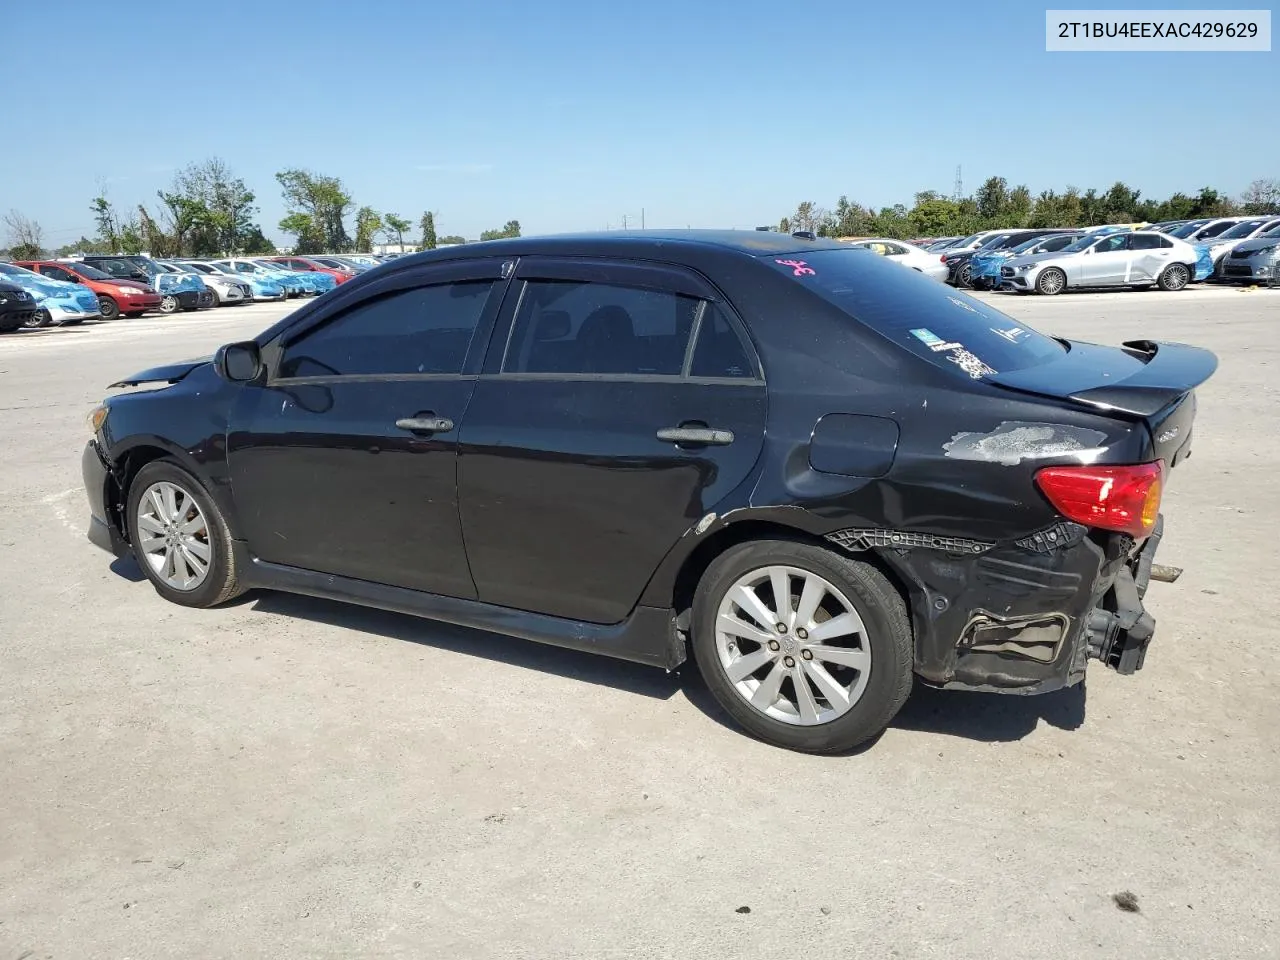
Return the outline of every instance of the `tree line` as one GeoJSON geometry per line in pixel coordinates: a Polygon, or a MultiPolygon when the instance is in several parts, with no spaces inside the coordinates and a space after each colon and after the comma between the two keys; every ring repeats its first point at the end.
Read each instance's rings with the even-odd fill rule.
{"type": "Polygon", "coordinates": [[[1110,223],[1149,222],[1224,216],[1280,214],[1280,179],[1255,180],[1237,199],[1206,186],[1193,196],[1178,192],[1163,200],[1141,197],[1141,192],[1120,181],[1102,193],[1092,188],[1082,191],[1070,186],[1061,192],[1046,190],[1034,196],[1024,184],[1010,188],[1005,177],[992,176],[971,195],[957,199],[931,191],[917,192],[910,210],[903,203],[877,210],[840,197],[833,210],[809,201],[801,202],[795,212],[779,221],[781,232],[810,231],[826,237],[879,236],[906,239],[970,234],[979,230],[1027,227],[1076,227],[1110,223]]]}
{"type": "MultiPolygon", "coordinates": [[[[159,258],[276,254],[277,245],[265,236],[257,219],[256,194],[217,157],[182,168],[167,189],[157,190],[155,202],[121,209],[109,199],[104,185],[88,205],[96,227],[95,235],[46,251],[42,225],[15,209],[3,217],[10,246],[6,252],[14,259],[36,259],[50,252],[56,256],[90,253],[148,254],[159,258]]],[[[378,240],[423,250],[466,241],[459,235],[437,236],[435,211],[423,211],[413,236],[414,223],[392,211],[379,212],[366,205],[358,207],[340,178],[294,167],[275,174],[287,212],[277,227],[292,238],[291,251],[298,254],[370,252],[378,240]],[[347,232],[349,220],[355,233],[347,232]]],[[[520,236],[520,222],[511,219],[503,227],[482,232],[480,240],[520,236]]]]}

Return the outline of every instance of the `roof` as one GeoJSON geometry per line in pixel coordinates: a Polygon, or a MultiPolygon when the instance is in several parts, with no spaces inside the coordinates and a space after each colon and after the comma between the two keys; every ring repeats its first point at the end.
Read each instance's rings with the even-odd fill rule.
{"type": "Polygon", "coordinates": [[[697,248],[726,250],[756,256],[763,256],[814,250],[847,248],[847,244],[825,239],[808,240],[777,232],[748,230],[690,230],[603,231],[526,237],[470,243],[397,258],[394,262],[400,263],[423,257],[462,257],[495,255],[586,254],[638,255],[646,252],[653,253],[669,245],[697,248]]]}

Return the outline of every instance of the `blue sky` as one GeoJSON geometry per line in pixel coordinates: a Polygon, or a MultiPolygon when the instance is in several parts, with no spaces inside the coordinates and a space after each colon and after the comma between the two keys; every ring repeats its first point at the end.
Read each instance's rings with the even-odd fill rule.
{"type": "MultiPolygon", "coordinates": [[[[515,217],[528,233],[616,227],[645,213],[647,226],[750,226],[775,222],[806,198],[831,207],[841,194],[871,206],[907,202],[921,188],[950,192],[960,163],[967,192],[993,173],[1037,190],[1069,184],[1104,189],[1118,178],[1154,197],[1210,185],[1236,194],[1255,178],[1280,176],[1280,123],[1275,122],[1280,66],[1276,53],[1046,53],[1043,3],[723,0],[409,2],[175,3],[63,1],[55,5],[16,3],[3,15],[6,48],[0,71],[9,121],[0,163],[0,210],[18,209],[41,222],[51,245],[93,232],[87,205],[102,180],[117,206],[148,202],[185,163],[219,155],[257,192],[262,226],[272,237],[284,212],[273,172],[296,165],[341,177],[357,202],[417,219],[424,209],[437,210],[440,231],[470,237],[515,217]]],[[[1075,7],[1204,8],[1215,4],[1095,3],[1075,7]]]]}

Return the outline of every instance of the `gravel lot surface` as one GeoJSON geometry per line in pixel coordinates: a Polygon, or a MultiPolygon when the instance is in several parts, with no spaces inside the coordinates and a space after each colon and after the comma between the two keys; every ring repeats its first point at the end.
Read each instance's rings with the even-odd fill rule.
{"type": "Polygon", "coordinates": [[[79,467],[87,413],[111,380],[159,362],[197,356],[268,325],[283,310],[264,306],[0,336],[0,943],[0,958],[454,957],[1123,958],[1275,958],[1280,947],[1280,723],[1276,572],[1280,517],[1280,291],[1190,290],[1178,294],[1122,293],[986,298],[1040,330],[1107,342],[1146,337],[1191,341],[1218,351],[1222,366],[1201,392],[1195,454],[1171,479],[1160,562],[1187,568],[1177,584],[1153,584],[1147,603],[1160,624],[1144,672],[1121,678],[1093,663],[1086,689],[1031,699],[917,691],[891,729],[861,755],[815,759],[764,746],[729,728],[697,679],[334,603],[259,592],[214,612],[166,605],[133,567],[89,545],[79,467]],[[1118,908],[1114,896],[1136,896],[1136,912],[1118,908]]]}

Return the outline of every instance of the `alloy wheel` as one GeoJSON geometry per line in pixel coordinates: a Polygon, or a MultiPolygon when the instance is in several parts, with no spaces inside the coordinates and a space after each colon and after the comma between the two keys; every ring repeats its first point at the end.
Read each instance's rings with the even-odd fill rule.
{"type": "Polygon", "coordinates": [[[810,726],[831,722],[848,712],[862,698],[871,672],[871,651],[863,621],[847,597],[827,580],[813,572],[790,566],[769,566],[751,571],[740,578],[725,592],[716,615],[715,644],[721,666],[738,695],[753,708],[772,719],[791,724],[810,726]]]}
{"type": "Polygon", "coordinates": [[[209,526],[196,500],[183,488],[169,481],[160,481],[146,488],[138,502],[136,524],[140,550],[153,571],[167,586],[179,591],[191,591],[200,586],[208,575],[212,558],[209,526]]]}
{"type": "Polygon", "coordinates": [[[179,307],[179,303],[177,297],[170,294],[162,295],[160,306],[160,311],[167,314],[176,312],[179,307]]]}
{"type": "Polygon", "coordinates": [[[1039,284],[1042,293],[1048,295],[1054,295],[1060,293],[1064,287],[1066,282],[1065,277],[1060,270],[1054,269],[1049,269],[1042,277],[1039,284]]]}

